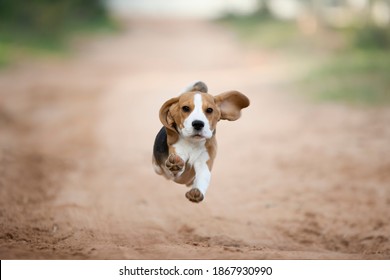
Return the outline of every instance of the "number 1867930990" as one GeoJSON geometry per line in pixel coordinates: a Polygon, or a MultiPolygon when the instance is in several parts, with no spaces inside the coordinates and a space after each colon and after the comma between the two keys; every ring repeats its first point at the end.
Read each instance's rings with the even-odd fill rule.
{"type": "Polygon", "coordinates": [[[265,275],[263,276],[269,275],[267,276],[272,275],[272,268],[270,267],[240,267],[231,266],[227,267],[213,267],[213,275],[227,275],[225,276],[232,275],[265,275]]]}

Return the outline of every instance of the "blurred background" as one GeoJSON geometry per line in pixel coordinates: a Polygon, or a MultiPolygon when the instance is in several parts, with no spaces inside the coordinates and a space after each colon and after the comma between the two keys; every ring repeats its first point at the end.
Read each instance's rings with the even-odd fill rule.
{"type": "Polygon", "coordinates": [[[369,259],[390,259],[390,0],[105,0],[0,0],[0,259],[70,259],[369,259]],[[154,137],[161,126],[157,113],[163,103],[178,94],[190,81],[203,80],[213,95],[232,89],[239,90],[249,97],[251,103],[237,122],[222,122],[218,126],[218,154],[212,174],[212,182],[205,200],[199,205],[190,204],[185,197],[186,188],[168,181],[153,173],[151,160],[154,137]]]}
{"type": "Polygon", "coordinates": [[[336,100],[366,104],[370,103],[379,104],[390,101],[389,91],[390,5],[389,0],[329,0],[325,1],[307,0],[277,0],[271,1],[263,0],[225,1],[221,0],[188,2],[177,0],[150,0],[146,1],[128,0],[88,1],[89,0],[31,1],[25,3],[21,1],[1,0],[0,5],[0,68],[26,57],[36,55],[49,55],[66,52],[72,37],[78,33],[120,32],[124,18],[145,17],[218,20],[238,32],[241,39],[260,47],[282,51],[297,56],[313,55],[307,61],[315,62],[309,76],[304,77],[301,90],[310,91],[310,96],[320,100],[336,100]],[[320,79],[326,88],[317,84],[320,79]]]}

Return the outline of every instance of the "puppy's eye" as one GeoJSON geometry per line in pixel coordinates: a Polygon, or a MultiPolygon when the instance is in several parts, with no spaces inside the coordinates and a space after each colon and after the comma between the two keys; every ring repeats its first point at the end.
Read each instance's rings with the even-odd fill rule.
{"type": "Polygon", "coordinates": [[[210,113],[209,114],[213,112],[213,109],[211,108],[207,108],[206,111],[206,113],[210,113]]]}
{"type": "Polygon", "coordinates": [[[191,109],[187,106],[183,106],[182,108],[183,112],[189,112],[190,110],[191,109]]]}

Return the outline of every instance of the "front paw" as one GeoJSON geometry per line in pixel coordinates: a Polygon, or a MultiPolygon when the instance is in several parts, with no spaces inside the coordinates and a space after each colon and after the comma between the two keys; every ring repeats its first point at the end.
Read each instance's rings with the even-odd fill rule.
{"type": "Polygon", "coordinates": [[[188,199],[192,202],[198,203],[202,201],[204,199],[204,195],[201,193],[199,189],[195,188],[192,189],[186,193],[186,198],[188,199]]]}
{"type": "Polygon", "coordinates": [[[178,155],[174,154],[170,154],[168,158],[165,163],[165,164],[168,169],[173,175],[177,175],[179,172],[183,171],[185,164],[184,162],[178,155]]]}

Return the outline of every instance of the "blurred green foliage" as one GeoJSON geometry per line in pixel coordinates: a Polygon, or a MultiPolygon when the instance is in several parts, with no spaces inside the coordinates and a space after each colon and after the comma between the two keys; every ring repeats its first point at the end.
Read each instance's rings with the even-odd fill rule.
{"type": "Polygon", "coordinates": [[[356,105],[383,105],[390,104],[390,57],[388,52],[384,51],[350,50],[332,55],[319,65],[310,69],[309,74],[304,77],[300,82],[298,86],[301,91],[312,100],[324,102],[338,102],[356,105]]]}
{"type": "Polygon", "coordinates": [[[286,23],[282,21],[277,21],[267,14],[256,13],[248,16],[237,16],[230,14],[218,20],[221,23],[235,30],[240,38],[241,39],[255,46],[271,48],[283,48],[283,46],[290,46],[298,43],[299,31],[295,25],[286,23]]]}
{"type": "Polygon", "coordinates": [[[335,29],[331,31],[344,41],[343,47],[328,53],[325,59],[320,62],[309,69],[309,74],[304,77],[299,85],[299,89],[302,89],[304,94],[313,100],[331,102],[346,103],[360,106],[364,105],[377,106],[390,104],[390,33],[388,28],[377,26],[370,23],[360,27],[353,27],[351,35],[351,30],[335,29]]]}
{"type": "Polygon", "coordinates": [[[292,87],[298,92],[312,100],[323,102],[335,102],[363,106],[386,105],[390,103],[390,26],[380,27],[368,21],[345,28],[337,28],[325,25],[319,25],[315,32],[306,35],[295,20],[286,21],[275,19],[266,12],[265,16],[258,12],[248,16],[239,16],[229,15],[220,19],[219,21],[235,30],[240,38],[254,46],[276,52],[297,64],[299,69],[305,69],[292,87]]]}
{"type": "Polygon", "coordinates": [[[0,13],[1,23],[16,30],[24,31],[27,30],[33,31],[38,34],[55,34],[76,23],[85,22],[105,17],[106,15],[105,9],[101,1],[91,0],[62,0],[58,1],[42,0],[32,0],[28,1],[18,0],[0,0],[0,13]]]}
{"type": "Polygon", "coordinates": [[[362,27],[358,28],[354,28],[353,33],[353,38],[352,43],[356,48],[367,49],[390,50],[390,27],[380,27],[373,24],[367,24],[362,27]]]}
{"type": "Polygon", "coordinates": [[[92,31],[102,29],[112,29],[116,26],[111,20],[105,7],[103,2],[98,0],[59,0],[55,1],[45,0],[0,0],[0,66],[8,63],[21,54],[27,52],[55,52],[65,49],[67,40],[70,36],[76,32],[85,31],[92,31]]]}

